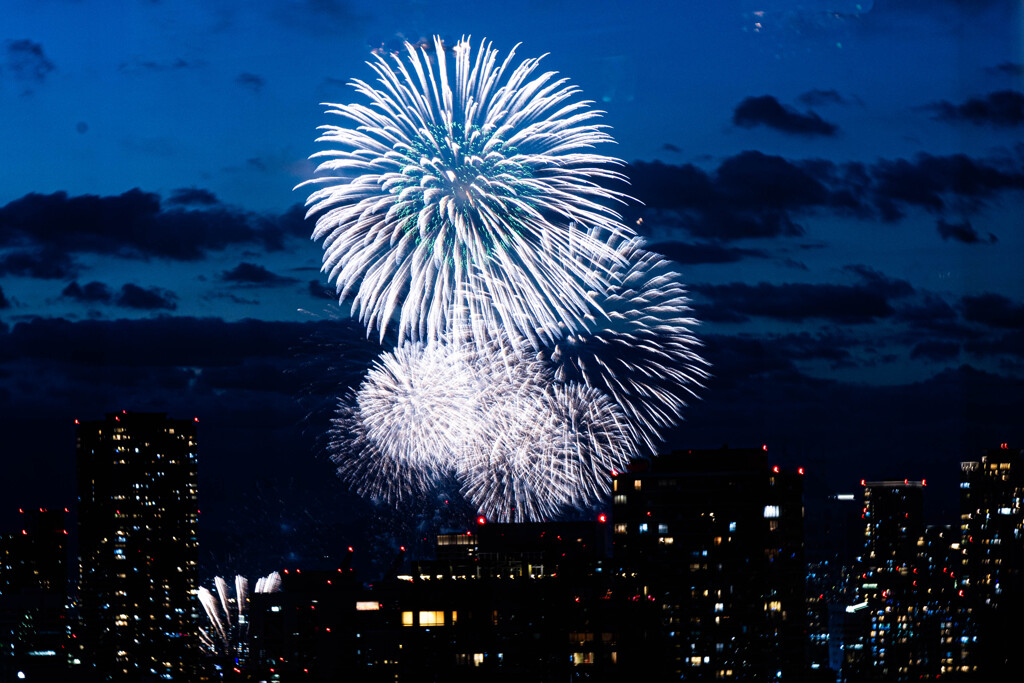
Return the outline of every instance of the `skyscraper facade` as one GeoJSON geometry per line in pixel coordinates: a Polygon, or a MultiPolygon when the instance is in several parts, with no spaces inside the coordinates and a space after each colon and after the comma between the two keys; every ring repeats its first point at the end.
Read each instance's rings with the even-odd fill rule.
{"type": "Polygon", "coordinates": [[[1024,661],[1020,646],[1022,629],[1006,628],[1006,623],[1018,623],[1024,606],[1024,449],[1011,449],[1004,443],[1000,448],[984,451],[980,460],[961,463],[961,544],[966,596],[974,614],[977,630],[979,671],[994,678],[1018,672],[1024,661]]]}
{"type": "Polygon", "coordinates": [[[772,681],[800,679],[804,674],[805,578],[803,535],[802,471],[788,471],[770,464],[763,449],[723,449],[711,451],[678,451],[617,475],[613,481],[613,555],[617,575],[630,581],[637,609],[647,606],[647,613],[637,612],[636,628],[623,627],[621,658],[624,666],[659,666],[661,679],[772,681]]]}
{"type": "Polygon", "coordinates": [[[82,625],[81,660],[101,678],[112,680],[192,680],[196,679],[198,598],[197,420],[168,419],[164,414],[125,412],[107,414],[104,420],[80,423],[76,433],[80,571],[79,602],[82,625]]]}

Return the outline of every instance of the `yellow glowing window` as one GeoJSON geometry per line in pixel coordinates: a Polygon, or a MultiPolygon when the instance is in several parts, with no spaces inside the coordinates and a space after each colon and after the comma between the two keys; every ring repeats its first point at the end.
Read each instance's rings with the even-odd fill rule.
{"type": "Polygon", "coordinates": [[[781,601],[770,601],[766,606],[768,611],[780,611],[782,607],[781,601]]]}
{"type": "Polygon", "coordinates": [[[402,625],[406,627],[414,626],[413,616],[413,612],[409,611],[403,611],[402,614],[402,625]]]}
{"type": "Polygon", "coordinates": [[[419,611],[419,625],[423,627],[443,626],[445,622],[444,611],[419,611]]]}

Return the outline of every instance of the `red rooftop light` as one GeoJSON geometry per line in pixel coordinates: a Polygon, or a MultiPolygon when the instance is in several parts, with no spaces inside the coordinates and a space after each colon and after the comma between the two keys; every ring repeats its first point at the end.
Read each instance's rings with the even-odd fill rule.
{"type": "Polygon", "coordinates": [[[607,515],[603,513],[602,513],[598,515],[598,519],[599,523],[606,523],[607,521],[607,515]]]}
{"type": "Polygon", "coordinates": [[[767,445],[768,444],[763,444],[762,446],[762,450],[766,452],[768,450],[767,445]]]}
{"type": "Polygon", "coordinates": [[[773,473],[779,473],[780,469],[777,465],[772,468],[773,473]]]}
{"type": "Polygon", "coordinates": [[[804,475],[804,469],[803,467],[799,467],[797,471],[799,475],[804,475]]]}
{"type": "Polygon", "coordinates": [[[483,515],[479,515],[476,520],[478,525],[482,525],[486,524],[487,520],[486,519],[483,515]]]}

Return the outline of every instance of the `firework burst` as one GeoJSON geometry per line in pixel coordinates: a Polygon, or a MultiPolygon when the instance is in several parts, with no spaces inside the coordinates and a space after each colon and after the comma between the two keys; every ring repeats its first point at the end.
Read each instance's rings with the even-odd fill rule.
{"type": "Polygon", "coordinates": [[[670,262],[642,248],[638,240],[627,240],[620,245],[619,251],[627,265],[616,271],[614,283],[600,300],[607,317],[590,319],[582,331],[573,332],[562,326],[559,340],[542,355],[551,361],[556,381],[581,383],[599,390],[613,399],[625,414],[635,438],[651,452],[655,453],[662,430],[678,423],[688,398],[696,398],[696,391],[708,377],[708,364],[697,351],[701,345],[692,332],[699,322],[692,315],[689,298],[670,262]]]}
{"type": "MultiPolygon", "coordinates": [[[[211,591],[204,586],[199,588],[198,597],[209,619],[209,627],[199,629],[200,643],[205,653],[212,656],[223,656],[240,659],[244,659],[248,652],[248,626],[246,618],[249,602],[249,583],[247,578],[237,574],[234,581],[234,598],[230,595],[227,582],[223,577],[214,577],[215,591],[211,591]]],[[[276,592],[280,590],[281,578],[277,571],[257,580],[254,592],[258,594],[276,592]]]]}
{"type": "Polygon", "coordinates": [[[329,104],[328,113],[347,119],[349,126],[322,125],[320,141],[331,147],[313,156],[324,159],[311,183],[323,185],[309,196],[310,215],[318,215],[314,238],[323,240],[325,270],[342,300],[352,296],[352,310],[370,330],[378,329],[382,338],[396,315],[399,341],[434,341],[450,331],[460,311],[468,311],[485,337],[505,333],[535,341],[543,331],[562,327],[575,332],[595,310],[593,294],[603,291],[609,279],[606,264],[617,261],[608,239],[633,234],[608,205],[627,200],[625,194],[602,187],[597,181],[624,180],[612,167],[622,162],[590,150],[611,140],[589,102],[573,100],[579,91],[552,72],[539,72],[540,59],[526,59],[513,69],[514,49],[502,60],[485,40],[474,53],[468,40],[460,40],[449,52],[437,37],[432,50],[407,44],[404,57],[376,55],[370,66],[377,75],[377,88],[357,79],[351,84],[370,104],[329,104]]]}

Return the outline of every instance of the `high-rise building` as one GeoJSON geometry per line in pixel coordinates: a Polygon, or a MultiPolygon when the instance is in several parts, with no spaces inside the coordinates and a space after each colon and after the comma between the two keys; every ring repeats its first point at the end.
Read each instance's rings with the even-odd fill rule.
{"type": "Polygon", "coordinates": [[[168,419],[164,414],[126,412],[107,414],[104,420],[79,423],[76,438],[77,457],[80,585],[79,602],[82,625],[80,659],[100,677],[115,680],[195,680],[197,656],[196,629],[198,615],[197,470],[197,420],[168,419]]]}
{"type": "Polygon", "coordinates": [[[966,596],[973,612],[977,629],[977,662],[980,672],[995,680],[1012,672],[1016,675],[1024,663],[1024,655],[1020,646],[1022,632],[1020,628],[1005,628],[1006,623],[1019,623],[1019,616],[1024,608],[1024,449],[1012,449],[1003,443],[1000,448],[985,451],[980,460],[961,463],[961,545],[966,596]]]}
{"type": "Polygon", "coordinates": [[[918,540],[924,533],[923,508],[924,481],[895,480],[865,482],[863,488],[863,512],[864,549],[861,557],[858,604],[863,605],[870,616],[870,632],[867,641],[872,676],[889,680],[916,680],[922,671],[918,665],[922,626],[914,573],[918,563],[918,540]]]}
{"type": "Polygon", "coordinates": [[[622,626],[619,658],[625,668],[659,668],[658,679],[771,681],[800,679],[804,676],[805,574],[803,535],[802,470],[788,471],[769,463],[764,449],[723,449],[710,451],[677,451],[618,474],[613,480],[613,557],[616,575],[628,580],[637,609],[635,627],[622,626]]]}
{"type": "Polygon", "coordinates": [[[19,672],[24,678],[58,681],[69,677],[68,626],[66,609],[67,589],[67,535],[65,510],[19,509],[22,528],[18,533],[0,537],[0,680],[14,680],[19,672]]]}

